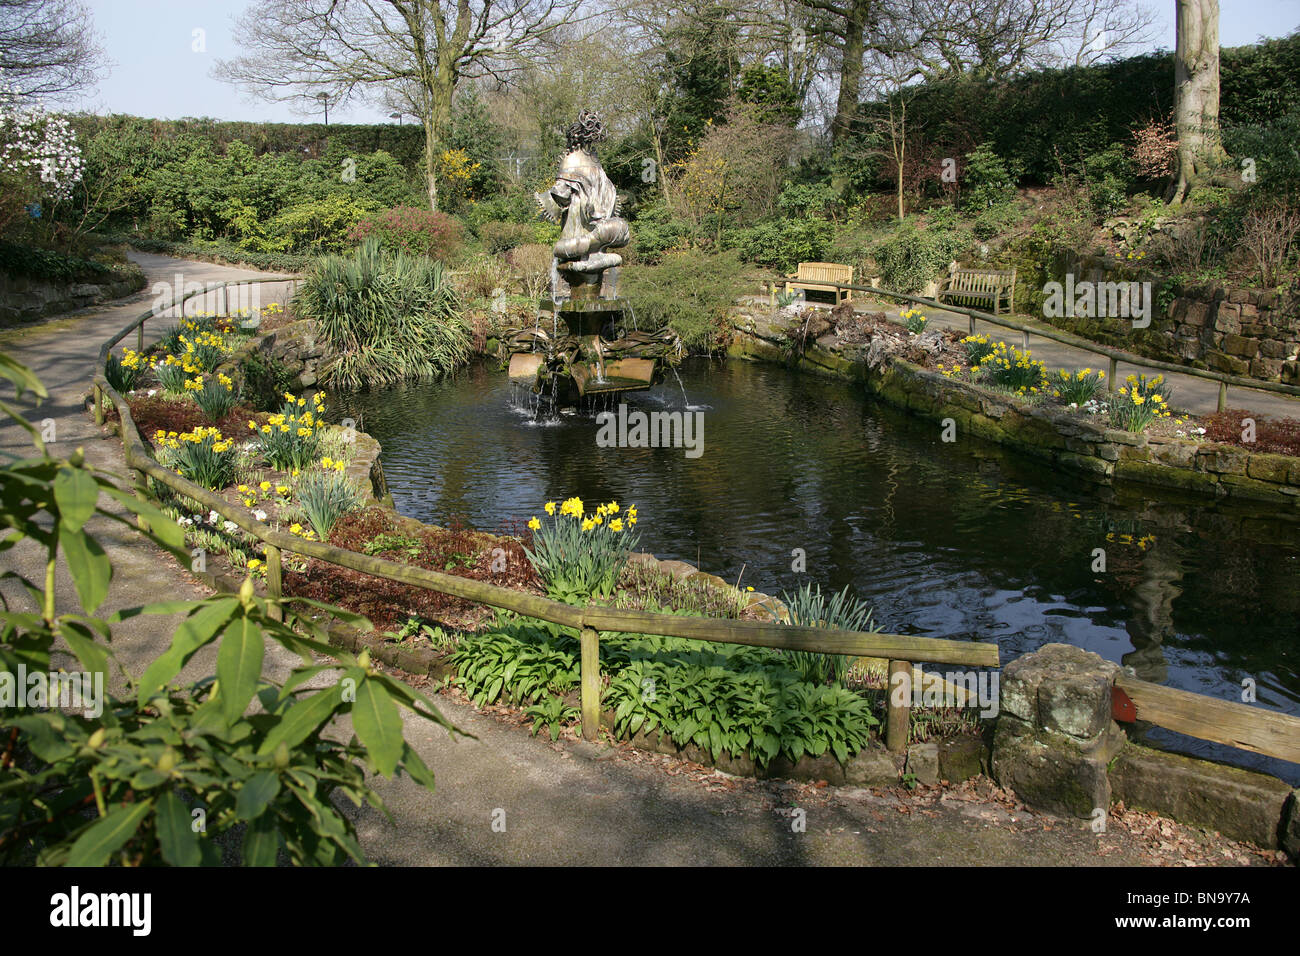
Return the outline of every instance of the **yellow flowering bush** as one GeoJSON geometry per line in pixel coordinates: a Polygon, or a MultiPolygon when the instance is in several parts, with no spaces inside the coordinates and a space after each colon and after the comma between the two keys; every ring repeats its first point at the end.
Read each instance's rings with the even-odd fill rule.
{"type": "Polygon", "coordinates": [[[589,514],[582,499],[572,496],[561,503],[548,502],[543,509],[549,519],[545,522],[534,515],[527,524],[533,533],[533,547],[525,551],[552,598],[574,604],[584,603],[592,597],[607,597],[612,594],[617,580],[639,540],[639,535],[632,530],[637,521],[636,508],[632,505],[624,513],[616,500],[600,505],[589,514]]]}

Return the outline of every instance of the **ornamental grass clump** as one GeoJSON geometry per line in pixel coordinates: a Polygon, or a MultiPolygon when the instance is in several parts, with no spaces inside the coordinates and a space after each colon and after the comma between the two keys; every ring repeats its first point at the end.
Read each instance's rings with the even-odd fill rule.
{"type": "Polygon", "coordinates": [[[154,435],[161,463],[175,470],[183,477],[211,490],[219,490],[234,482],[236,453],[233,440],[224,437],[218,428],[201,427],[183,433],[157,431],[154,435]]]}
{"type": "MultiPolygon", "coordinates": [[[[873,624],[873,609],[858,598],[850,595],[848,586],[827,600],[821,592],[820,586],[809,584],[792,594],[786,593],[781,597],[789,613],[788,624],[833,629],[867,632],[879,631],[879,626],[873,624]]],[[[851,662],[849,656],[804,651],[782,650],[781,653],[803,680],[815,685],[834,684],[842,687],[851,662]]]]}
{"type": "Polygon", "coordinates": [[[1125,386],[1118,389],[1110,402],[1110,417],[1112,426],[1127,431],[1141,433],[1156,419],[1170,417],[1169,398],[1173,391],[1160,374],[1149,380],[1144,373],[1140,376],[1128,375],[1125,386]]]}
{"type": "Polygon", "coordinates": [[[279,413],[270,415],[266,424],[260,425],[250,420],[247,427],[253,432],[256,450],[275,468],[284,471],[303,470],[315,461],[319,453],[322,439],[321,430],[325,408],[323,394],[318,391],[313,397],[310,409],[306,399],[285,392],[285,403],[279,413]]]}
{"type": "Polygon", "coordinates": [[[435,379],[467,361],[470,353],[470,333],[457,308],[458,302],[439,262],[386,250],[374,238],[367,239],[352,257],[327,256],[319,259],[292,302],[295,313],[316,322],[331,358],[320,370],[321,382],[333,387],[352,389],[389,386],[405,380],[435,379]]]}
{"type": "Polygon", "coordinates": [[[1088,367],[1073,373],[1060,368],[1051,378],[1049,384],[1053,391],[1053,395],[1066,405],[1082,406],[1094,398],[1101,389],[1104,381],[1105,373],[1099,370],[1095,371],[1088,367]]]}
{"type": "Polygon", "coordinates": [[[1045,387],[1047,379],[1044,362],[1031,359],[1030,350],[1023,351],[1000,341],[993,345],[991,351],[978,364],[977,369],[987,383],[1023,396],[1037,394],[1045,387]]]}
{"type": "Polygon", "coordinates": [[[548,502],[544,509],[548,517],[545,523],[534,516],[527,525],[533,532],[533,547],[525,552],[544,584],[550,597],[571,604],[581,603],[593,597],[607,597],[612,594],[616,583],[640,537],[633,529],[637,521],[636,506],[631,506],[622,514],[617,502],[600,505],[592,515],[585,514],[582,499],[573,496],[560,504],[548,502]]]}
{"type": "Polygon", "coordinates": [[[327,540],[330,532],[339,519],[349,512],[360,506],[360,496],[350,479],[344,474],[332,468],[323,468],[322,470],[308,472],[298,481],[297,490],[298,500],[310,524],[321,541],[327,540]]]}

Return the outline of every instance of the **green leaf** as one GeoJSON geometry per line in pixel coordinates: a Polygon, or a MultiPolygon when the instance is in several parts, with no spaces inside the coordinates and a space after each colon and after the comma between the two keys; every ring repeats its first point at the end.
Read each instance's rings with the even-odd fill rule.
{"type": "Polygon", "coordinates": [[[275,866],[279,842],[278,832],[272,817],[268,815],[257,818],[247,829],[243,845],[243,865],[253,867],[268,867],[275,866]]]}
{"type": "Polygon", "coordinates": [[[76,840],[71,849],[67,865],[74,867],[102,867],[108,860],[111,854],[123,846],[135,833],[153,806],[153,800],[147,800],[124,807],[115,808],[104,817],[92,825],[76,840]]]}
{"type": "Polygon", "coordinates": [[[99,493],[99,486],[92,474],[85,470],[66,465],[60,468],[53,481],[54,497],[59,509],[61,526],[71,532],[80,531],[86,522],[94,512],[99,493]]]}
{"type": "Polygon", "coordinates": [[[375,762],[377,770],[383,775],[391,777],[394,773],[404,745],[402,720],[396,704],[379,682],[367,679],[360,683],[351,711],[355,730],[375,762]]]}
{"type": "Polygon", "coordinates": [[[177,629],[169,649],[151,663],[141,678],[138,693],[138,704],[143,707],[150,698],[176,676],[192,654],[211,639],[239,606],[239,598],[233,597],[212,599],[199,605],[199,609],[184,620],[177,629]]]}
{"type": "Polygon", "coordinates": [[[249,778],[240,789],[236,804],[236,817],[241,820],[252,821],[261,816],[269,804],[279,793],[281,785],[277,772],[266,770],[258,773],[249,778]]]}
{"type": "Polygon", "coordinates": [[[174,792],[166,792],[158,800],[156,819],[157,835],[164,860],[172,866],[197,866],[202,858],[197,835],[193,831],[189,810],[174,792]]]}
{"type": "Polygon", "coordinates": [[[338,686],[334,686],[320,691],[296,703],[286,711],[265,738],[258,750],[258,755],[272,754],[282,741],[290,748],[295,747],[304,740],[330,718],[341,702],[338,686]]]}
{"type": "Polygon", "coordinates": [[[217,658],[217,676],[220,683],[220,700],[223,713],[229,723],[234,723],[242,716],[256,691],[261,674],[265,648],[261,631],[249,618],[242,616],[230,622],[223,634],[217,658]]]}
{"type": "Polygon", "coordinates": [[[89,613],[93,613],[106,597],[112,573],[111,562],[97,541],[82,530],[72,530],[60,524],[58,533],[59,543],[83,608],[89,613]]]}

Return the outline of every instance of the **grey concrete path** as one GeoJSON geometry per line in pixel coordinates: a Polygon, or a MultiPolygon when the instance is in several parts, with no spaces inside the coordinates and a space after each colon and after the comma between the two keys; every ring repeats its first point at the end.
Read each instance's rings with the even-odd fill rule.
{"type": "MultiPolygon", "coordinates": [[[[365,851],[377,862],[396,865],[561,864],[1023,865],[1178,864],[1190,861],[1255,865],[1273,862],[1273,855],[1262,855],[1133,811],[1114,815],[1106,834],[1094,834],[1083,824],[1028,812],[984,779],[955,788],[874,791],[734,779],[657,755],[563,739],[557,744],[529,736],[515,717],[478,711],[456,695],[442,693],[437,701],[451,720],[478,739],[453,738],[421,721],[407,720],[407,735],[437,776],[438,790],[430,794],[405,779],[377,783],[394,816],[391,821],[373,810],[353,811],[365,851]]],[[[0,333],[0,348],[39,371],[52,396],[31,415],[54,420],[56,455],[82,447],[95,466],[120,474],[125,471],[119,440],[94,426],[82,403],[100,343],[146,307],[150,296],[15,332],[0,333]]],[[[120,524],[97,516],[91,524],[115,566],[115,577],[103,613],[160,599],[201,598],[205,591],[173,561],[120,524]]],[[[168,645],[176,619],[138,616],[115,630],[113,644],[126,669],[137,674],[168,645]]],[[[138,255],[151,281],[167,281],[178,268],[194,281],[252,275],[224,267],[138,255]]],[[[35,548],[18,547],[3,555],[3,564],[39,581],[43,564],[35,548]]],[[[18,427],[0,421],[0,454],[26,455],[30,449],[18,427]]],[[[267,673],[282,680],[294,662],[283,654],[270,654],[267,673]]],[[[76,606],[71,584],[60,568],[58,607],[76,606]]],[[[186,677],[212,672],[212,654],[193,660],[186,677]]],[[[19,607],[29,604],[26,595],[6,582],[0,592],[19,607]]]]}

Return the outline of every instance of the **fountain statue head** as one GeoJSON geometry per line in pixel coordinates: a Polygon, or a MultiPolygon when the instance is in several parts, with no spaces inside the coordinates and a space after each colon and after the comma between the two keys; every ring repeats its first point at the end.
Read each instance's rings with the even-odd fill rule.
{"type": "Polygon", "coordinates": [[[546,194],[535,195],[545,217],[561,224],[561,236],[554,246],[552,268],[552,298],[556,303],[575,298],[615,299],[618,269],[622,262],[621,256],[608,250],[624,246],[631,240],[628,224],[620,215],[620,205],[614,186],[595,155],[595,146],[607,135],[597,113],[583,109],[577,121],[566,130],[567,152],[561,162],[556,182],[546,194]]]}

